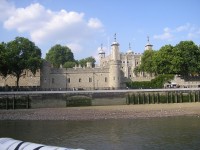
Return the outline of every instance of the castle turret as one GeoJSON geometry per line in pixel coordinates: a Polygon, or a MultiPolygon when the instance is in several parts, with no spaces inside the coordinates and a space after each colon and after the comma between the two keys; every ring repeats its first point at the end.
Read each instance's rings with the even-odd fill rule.
{"type": "Polygon", "coordinates": [[[132,51],[130,43],[129,44],[129,48],[127,52],[129,54],[133,54],[133,51],[132,51]]]}
{"type": "Polygon", "coordinates": [[[103,49],[103,45],[101,43],[101,47],[98,54],[99,56],[99,60],[102,60],[100,59],[105,58],[105,51],[103,49]]]}
{"type": "Polygon", "coordinates": [[[111,46],[111,55],[109,67],[109,87],[112,89],[118,89],[120,88],[121,78],[120,65],[121,61],[120,60],[119,45],[116,41],[116,33],[115,35],[115,39],[111,46]]]}
{"type": "Polygon", "coordinates": [[[116,40],[116,35],[115,33],[114,40],[114,41],[111,46],[111,60],[120,60],[119,46],[119,44],[116,40]]]}
{"type": "Polygon", "coordinates": [[[153,45],[151,44],[150,44],[149,40],[149,36],[147,36],[147,43],[145,47],[145,50],[152,50],[153,45]]]}

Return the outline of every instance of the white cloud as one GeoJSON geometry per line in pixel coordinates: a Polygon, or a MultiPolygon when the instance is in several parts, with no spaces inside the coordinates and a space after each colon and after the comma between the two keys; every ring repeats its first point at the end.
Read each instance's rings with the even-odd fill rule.
{"type": "Polygon", "coordinates": [[[0,13],[1,11],[0,16],[0,21],[4,21],[6,19],[11,15],[14,14],[15,10],[15,7],[13,3],[9,2],[6,0],[0,0],[0,13]]]}
{"type": "Polygon", "coordinates": [[[50,13],[46,12],[45,8],[41,5],[37,3],[36,4],[32,4],[29,6],[25,8],[20,8],[16,9],[14,14],[13,14],[4,22],[4,26],[5,28],[10,30],[11,29],[15,29],[20,32],[30,31],[28,32],[30,32],[44,25],[45,25],[45,19],[47,22],[50,16],[50,13]]]}
{"type": "Polygon", "coordinates": [[[192,26],[190,25],[192,24],[188,23],[184,25],[182,25],[180,26],[175,29],[175,31],[179,32],[186,31],[192,26]]]}
{"type": "Polygon", "coordinates": [[[186,24],[179,26],[173,29],[168,28],[164,28],[163,31],[163,33],[158,35],[154,35],[154,39],[162,40],[166,40],[171,41],[171,40],[176,38],[178,40],[194,40],[195,38],[199,38],[200,36],[200,27],[199,27],[195,25],[190,23],[186,23],[186,24]]]}
{"type": "Polygon", "coordinates": [[[73,53],[77,53],[83,50],[83,48],[80,44],[76,43],[69,43],[65,45],[70,48],[73,52],[73,53]]]}
{"type": "Polygon", "coordinates": [[[159,35],[154,35],[153,37],[154,39],[163,40],[172,40],[173,36],[171,32],[171,29],[167,27],[168,28],[164,28],[164,33],[159,35]]]}
{"type": "Polygon", "coordinates": [[[88,26],[92,28],[97,28],[97,29],[102,27],[103,26],[100,20],[96,18],[91,18],[88,22],[88,26]]]}
{"type": "MultiPolygon", "coordinates": [[[[84,43],[90,42],[95,39],[93,37],[99,36],[99,32],[103,34],[103,25],[98,18],[91,18],[87,20],[84,17],[84,13],[78,13],[80,12],[62,10],[58,11],[54,11],[47,9],[42,5],[38,3],[34,3],[24,8],[16,8],[12,11],[13,13],[8,15],[8,16],[4,21],[4,27],[8,30],[16,30],[21,33],[28,33],[32,41],[40,45],[44,43],[50,43],[52,46],[58,42],[63,43],[68,43],[69,47],[74,51],[81,51],[84,49],[80,45],[84,43]]],[[[7,1],[3,0],[3,1],[8,3],[7,1]]]]}

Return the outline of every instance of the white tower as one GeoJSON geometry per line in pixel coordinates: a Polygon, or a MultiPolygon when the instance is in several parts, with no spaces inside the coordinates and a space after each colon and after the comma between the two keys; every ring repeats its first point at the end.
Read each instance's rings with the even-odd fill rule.
{"type": "Polygon", "coordinates": [[[116,35],[115,33],[114,41],[111,46],[111,55],[109,67],[109,87],[112,89],[119,89],[120,87],[121,79],[120,64],[121,63],[120,58],[119,47],[119,43],[116,42],[116,35]]]}
{"type": "Polygon", "coordinates": [[[151,44],[150,44],[149,40],[149,36],[147,36],[147,43],[145,47],[145,50],[152,50],[153,45],[151,44]]]}
{"type": "Polygon", "coordinates": [[[123,61],[125,61],[124,66],[124,77],[130,78],[129,77],[129,72],[130,72],[129,68],[128,64],[129,66],[128,61],[128,59],[131,57],[133,57],[133,51],[131,50],[131,46],[129,42],[129,48],[125,56],[125,60],[123,61]]]}
{"type": "Polygon", "coordinates": [[[116,33],[114,36],[114,41],[111,46],[111,60],[120,60],[119,46],[119,43],[116,42],[116,33]]]}

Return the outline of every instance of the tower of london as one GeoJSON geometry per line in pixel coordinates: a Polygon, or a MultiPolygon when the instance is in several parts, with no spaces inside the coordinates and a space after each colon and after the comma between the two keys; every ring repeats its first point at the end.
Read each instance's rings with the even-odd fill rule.
{"type": "MultiPolygon", "coordinates": [[[[142,72],[138,74],[134,74],[134,69],[141,64],[141,60],[142,54],[140,53],[134,53],[131,48],[129,43],[129,48],[126,53],[120,53],[120,44],[116,41],[116,34],[114,40],[111,45],[111,51],[110,56],[106,54],[102,47],[101,48],[98,53],[99,59],[99,64],[95,65],[93,68],[92,65],[89,61],[86,66],[82,67],[80,65],[72,68],[62,68],[62,66],[59,68],[55,68],[48,62],[44,62],[42,67],[35,77],[31,73],[27,71],[25,72],[24,76],[20,78],[19,85],[22,86],[35,86],[39,87],[43,89],[62,90],[86,90],[109,89],[117,89],[126,88],[125,83],[128,81],[144,81],[144,80],[148,81],[152,79],[149,75],[142,72]]],[[[6,85],[11,86],[15,86],[15,77],[7,77],[6,80],[0,77],[0,86],[4,86],[6,85]]],[[[145,47],[145,50],[152,50],[153,45],[150,45],[149,38],[145,47]]]]}
{"type": "MultiPolygon", "coordinates": [[[[107,56],[102,46],[98,54],[99,56],[99,64],[92,68],[92,64],[88,62],[85,67],[77,66],[73,68],[67,68],[69,69],[61,68],[57,69],[51,68],[51,64],[45,63],[41,71],[41,88],[50,88],[54,89],[58,88],[70,90],[77,89],[89,90],[102,89],[118,89],[125,88],[125,82],[130,81],[147,80],[151,80],[152,78],[144,73],[136,74],[134,72],[135,67],[140,66],[142,54],[138,53],[134,53],[129,45],[128,53],[120,53],[120,45],[117,41],[115,36],[114,41],[111,45],[111,54],[107,56]]],[[[149,38],[144,50],[152,50],[153,45],[149,44],[149,38]]]]}

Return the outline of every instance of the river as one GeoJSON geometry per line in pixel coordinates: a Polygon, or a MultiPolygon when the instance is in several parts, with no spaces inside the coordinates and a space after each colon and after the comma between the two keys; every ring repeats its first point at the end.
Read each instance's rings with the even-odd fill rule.
{"type": "Polygon", "coordinates": [[[88,150],[150,150],[158,149],[167,150],[171,149],[192,150],[196,150],[200,148],[200,117],[194,116],[192,117],[172,117],[160,118],[138,119],[95,120],[87,121],[19,121],[0,121],[0,137],[9,137],[14,138],[20,140],[27,141],[44,144],[72,148],[82,148],[88,150]]]}

